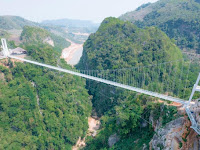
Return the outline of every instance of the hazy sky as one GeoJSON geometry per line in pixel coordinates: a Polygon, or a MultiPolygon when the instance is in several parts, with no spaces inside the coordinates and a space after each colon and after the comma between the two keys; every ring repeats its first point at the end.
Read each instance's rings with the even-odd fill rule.
{"type": "Polygon", "coordinates": [[[67,18],[72,19],[91,20],[96,22],[100,22],[101,21],[105,18],[111,16],[117,17],[124,13],[128,12],[126,11],[131,11],[135,9],[141,5],[145,3],[151,2],[155,2],[158,0],[0,0],[0,15],[15,15],[23,17],[30,20],[39,22],[43,20],[52,19],[56,19],[67,18]]]}

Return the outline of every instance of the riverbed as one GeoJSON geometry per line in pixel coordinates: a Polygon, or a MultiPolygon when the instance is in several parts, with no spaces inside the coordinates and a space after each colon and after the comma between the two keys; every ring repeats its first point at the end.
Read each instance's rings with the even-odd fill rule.
{"type": "Polygon", "coordinates": [[[61,58],[64,58],[67,63],[73,66],[77,64],[78,64],[79,61],[82,55],[83,49],[83,44],[79,44],[75,43],[68,39],[65,39],[71,43],[71,45],[67,48],[63,49],[62,53],[61,58]]]}

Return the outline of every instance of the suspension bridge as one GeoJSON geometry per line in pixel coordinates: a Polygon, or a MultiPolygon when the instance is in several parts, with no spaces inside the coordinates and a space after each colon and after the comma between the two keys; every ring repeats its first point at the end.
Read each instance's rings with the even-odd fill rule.
{"type": "Polygon", "coordinates": [[[194,116],[190,110],[190,105],[194,95],[195,91],[200,91],[200,87],[198,85],[200,78],[200,74],[199,74],[195,84],[191,86],[189,84],[189,80],[190,64],[186,64],[181,60],[174,61],[153,65],[131,68],[125,68],[112,70],[106,69],[108,70],[73,70],[65,69],[34,61],[18,57],[15,55],[11,55],[9,50],[7,46],[6,39],[1,39],[2,46],[2,55],[0,58],[10,58],[18,60],[40,66],[77,76],[81,77],[102,83],[125,89],[139,93],[145,94],[151,96],[165,100],[175,102],[184,105],[187,114],[190,119],[192,125],[191,127],[200,135],[200,125],[196,121],[194,116]],[[188,86],[193,87],[190,95],[184,99],[188,88],[188,86]],[[181,98],[177,97],[180,96],[181,98]]]}

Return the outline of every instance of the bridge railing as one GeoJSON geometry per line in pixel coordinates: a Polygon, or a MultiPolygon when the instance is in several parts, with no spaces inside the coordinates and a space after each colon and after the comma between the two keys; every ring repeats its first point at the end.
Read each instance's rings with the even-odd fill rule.
{"type": "MultiPolygon", "coordinates": [[[[191,64],[185,65],[183,61],[176,61],[176,65],[172,64],[172,62],[168,63],[159,64],[148,68],[143,66],[142,67],[114,70],[106,70],[101,71],[97,70],[73,70],[75,71],[65,69],[29,60],[10,55],[7,46],[6,42],[4,40],[2,41],[4,52],[4,56],[19,60],[51,69],[75,75],[100,82],[118,87],[126,89],[156,97],[167,100],[184,104],[186,106],[186,111],[190,120],[191,120],[192,125],[191,127],[200,135],[200,127],[195,120],[195,119],[188,107],[187,103],[183,100],[179,98],[172,97],[167,94],[162,94],[152,91],[146,89],[151,89],[151,84],[158,82],[161,84],[163,82],[167,84],[159,85],[156,89],[165,91],[159,87],[162,87],[166,89],[170,89],[172,93],[179,95],[179,89],[181,89],[185,96],[186,89],[190,86],[188,81],[191,64]],[[169,78],[171,74],[172,78],[169,78]],[[161,66],[164,65],[165,67],[161,66]],[[182,85],[182,87],[179,86],[182,85]]],[[[192,71],[194,72],[198,70],[198,69],[192,71]]]]}
{"type": "Polygon", "coordinates": [[[197,123],[193,115],[187,106],[185,109],[192,124],[191,128],[193,128],[200,136],[200,127],[197,123]]]}

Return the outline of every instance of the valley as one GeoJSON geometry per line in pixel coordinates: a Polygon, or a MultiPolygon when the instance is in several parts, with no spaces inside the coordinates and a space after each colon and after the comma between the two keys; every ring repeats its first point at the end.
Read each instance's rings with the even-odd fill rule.
{"type": "MultiPolygon", "coordinates": [[[[39,22],[35,22],[16,16],[0,16],[0,38],[6,38],[10,50],[19,47],[27,51],[24,55],[18,54],[14,56],[59,68],[59,71],[39,66],[29,63],[8,58],[0,57],[0,149],[34,150],[108,150],[200,150],[200,137],[195,129],[200,129],[200,104],[199,99],[200,95],[198,86],[194,86],[200,71],[200,16],[200,0],[158,0],[157,2],[144,4],[136,9],[120,15],[120,17],[105,17],[101,23],[95,23],[89,20],[67,19],[44,20],[39,22]],[[61,71],[61,68],[92,77],[88,79],[61,71]],[[189,103],[185,103],[191,96],[192,89],[196,90],[189,103]],[[168,101],[166,97],[174,99],[174,101],[168,101]],[[182,103],[174,102],[179,99],[182,103]],[[195,119],[196,128],[193,127],[195,119]],[[186,111],[188,108],[191,115],[186,111]]],[[[1,57],[5,51],[0,47],[1,57]]]]}
{"type": "Polygon", "coordinates": [[[78,64],[79,61],[82,55],[83,49],[83,44],[79,44],[75,43],[68,39],[66,39],[67,41],[71,43],[70,46],[62,50],[62,53],[61,58],[65,59],[65,61],[69,64],[74,66],[74,65],[78,64]]]}
{"type": "Polygon", "coordinates": [[[90,136],[95,137],[97,134],[98,129],[99,131],[100,125],[100,120],[98,119],[95,118],[97,117],[89,117],[88,119],[88,123],[89,127],[87,132],[86,137],[85,136],[82,140],[80,136],[75,146],[73,146],[72,150],[77,150],[81,148],[81,149],[85,147],[86,145],[86,140],[87,136],[90,136]]]}

